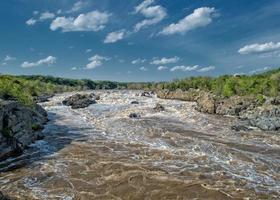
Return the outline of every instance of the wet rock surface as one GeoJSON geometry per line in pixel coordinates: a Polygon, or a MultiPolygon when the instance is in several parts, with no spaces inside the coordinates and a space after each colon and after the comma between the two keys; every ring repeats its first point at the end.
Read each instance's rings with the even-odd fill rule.
{"type": "Polygon", "coordinates": [[[41,103],[49,101],[49,99],[53,97],[55,95],[49,94],[51,95],[47,94],[46,95],[42,95],[35,97],[34,96],[34,101],[37,103],[41,103]]]}
{"type": "Polygon", "coordinates": [[[62,101],[63,104],[67,106],[71,106],[72,109],[86,108],[87,107],[93,104],[94,104],[98,103],[95,101],[100,99],[100,96],[96,95],[93,93],[90,94],[76,94],[69,97],[62,101]]]}
{"type": "Polygon", "coordinates": [[[161,104],[157,103],[155,107],[153,109],[158,112],[161,112],[165,110],[164,106],[161,104]]]}
{"type": "Polygon", "coordinates": [[[248,125],[238,125],[232,126],[233,130],[240,131],[249,131],[251,130],[249,126],[257,127],[265,131],[275,131],[280,129],[280,117],[279,113],[280,107],[280,100],[279,96],[274,98],[262,97],[267,100],[263,103],[261,102],[255,97],[247,97],[233,96],[229,98],[224,98],[218,97],[208,92],[190,89],[190,91],[183,91],[179,90],[173,91],[158,91],[157,94],[159,98],[168,99],[177,99],[187,101],[197,101],[196,109],[201,112],[211,114],[235,116],[248,121],[248,125]]]}
{"type": "Polygon", "coordinates": [[[16,101],[1,101],[0,104],[0,151],[0,161],[4,160],[12,156],[20,154],[32,143],[37,140],[42,138],[43,136],[41,132],[45,123],[47,122],[47,113],[41,106],[37,105],[33,107],[24,106],[16,101]]]}
{"type": "Polygon", "coordinates": [[[0,200],[12,200],[2,194],[1,190],[0,193],[0,200]]]}
{"type": "Polygon", "coordinates": [[[138,119],[142,118],[140,117],[142,116],[138,113],[131,113],[130,115],[129,113],[129,118],[138,119]]]}

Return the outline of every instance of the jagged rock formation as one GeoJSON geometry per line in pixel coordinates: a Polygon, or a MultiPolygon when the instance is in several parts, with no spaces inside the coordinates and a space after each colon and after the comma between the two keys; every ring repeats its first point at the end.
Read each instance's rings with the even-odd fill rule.
{"type": "Polygon", "coordinates": [[[90,94],[76,94],[69,97],[65,99],[62,103],[67,106],[71,106],[72,109],[86,108],[92,104],[98,103],[95,101],[100,99],[100,96],[96,95],[93,93],[90,94]]]}
{"type": "Polygon", "coordinates": [[[47,121],[47,114],[45,110],[41,106],[37,105],[33,107],[24,106],[18,102],[14,101],[0,101],[0,161],[10,157],[11,156],[22,153],[25,148],[34,141],[43,137],[41,131],[44,125],[47,121]]]}

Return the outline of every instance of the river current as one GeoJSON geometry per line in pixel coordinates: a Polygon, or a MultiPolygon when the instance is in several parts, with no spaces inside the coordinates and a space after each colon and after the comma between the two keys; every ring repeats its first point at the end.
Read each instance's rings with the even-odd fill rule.
{"type": "Polygon", "coordinates": [[[154,97],[143,97],[138,95],[139,91],[94,91],[102,97],[97,104],[92,105],[87,108],[74,110],[61,104],[61,101],[72,93],[57,95],[42,105],[48,112],[50,120],[44,130],[45,138],[33,144],[19,157],[10,159],[11,164],[19,162],[23,163],[22,167],[11,171],[0,173],[0,190],[16,199],[47,199],[79,200],[94,199],[137,199],[141,200],[160,199],[267,199],[280,199],[280,133],[271,133],[254,130],[247,132],[238,132],[231,130],[231,126],[237,122],[236,118],[203,114],[195,111],[195,103],[172,100],[165,100],[154,97]],[[153,109],[158,102],[165,107],[164,111],[158,112],[153,109]],[[130,113],[139,113],[142,117],[138,119],[132,119],[128,117],[130,113]],[[140,104],[130,104],[137,100],[140,104]]]}

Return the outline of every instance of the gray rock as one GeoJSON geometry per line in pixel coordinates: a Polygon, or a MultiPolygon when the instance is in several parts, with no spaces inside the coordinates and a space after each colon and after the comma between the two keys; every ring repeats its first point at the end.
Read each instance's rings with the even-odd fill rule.
{"type": "Polygon", "coordinates": [[[1,131],[0,138],[0,161],[21,152],[29,145],[37,139],[43,135],[41,133],[32,129],[35,123],[42,128],[47,121],[47,114],[41,106],[37,105],[33,108],[25,106],[15,101],[1,101],[0,110],[0,133],[1,131]]]}
{"type": "Polygon", "coordinates": [[[132,101],[131,104],[139,104],[139,102],[137,101],[132,101]]]}
{"type": "Polygon", "coordinates": [[[215,96],[208,92],[202,92],[198,98],[197,101],[197,105],[196,109],[201,112],[203,112],[211,114],[215,114],[216,112],[216,103],[215,96]]]}
{"type": "Polygon", "coordinates": [[[4,194],[0,191],[0,200],[9,200],[11,199],[6,196],[4,196],[4,194]]]}
{"type": "Polygon", "coordinates": [[[92,95],[94,94],[75,94],[65,99],[62,103],[67,106],[71,106],[72,109],[76,109],[83,108],[90,106],[92,104],[93,104],[97,103],[95,99],[99,97],[92,95]]]}
{"type": "Polygon", "coordinates": [[[157,103],[155,107],[153,109],[158,112],[164,111],[165,110],[164,106],[158,103],[157,103]]]}
{"type": "Polygon", "coordinates": [[[254,98],[235,96],[232,97],[220,100],[216,102],[216,114],[223,115],[239,116],[242,111],[249,109],[253,109],[257,106],[257,102],[254,98]]]}
{"type": "Polygon", "coordinates": [[[266,131],[275,131],[280,129],[280,106],[272,105],[268,106],[262,106],[257,108],[246,115],[247,118],[252,126],[254,126],[266,131]]]}
{"type": "Polygon", "coordinates": [[[137,119],[141,118],[141,115],[137,113],[131,113],[129,116],[129,118],[132,118],[137,119]]]}
{"type": "Polygon", "coordinates": [[[140,96],[147,97],[151,97],[155,94],[153,92],[149,92],[146,91],[142,92],[140,96]]]}

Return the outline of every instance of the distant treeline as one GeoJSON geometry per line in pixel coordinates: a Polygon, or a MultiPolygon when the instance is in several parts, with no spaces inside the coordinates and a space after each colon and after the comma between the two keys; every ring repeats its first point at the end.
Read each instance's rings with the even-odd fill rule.
{"type": "Polygon", "coordinates": [[[139,83],[141,84],[133,83],[128,85],[128,89],[139,89],[160,90],[164,89],[173,90],[180,89],[185,91],[191,88],[195,89],[199,89],[212,92],[217,95],[222,96],[229,97],[235,95],[243,96],[248,95],[255,95],[276,96],[280,96],[280,68],[278,69],[269,71],[261,74],[257,74],[249,76],[243,75],[238,75],[234,76],[230,75],[226,75],[215,78],[211,77],[193,77],[177,80],[171,82],[153,83],[139,83]]]}
{"type": "Polygon", "coordinates": [[[180,89],[185,91],[191,88],[204,90],[213,92],[215,94],[222,96],[229,97],[234,95],[238,95],[242,96],[247,95],[255,95],[278,96],[280,95],[280,68],[278,69],[250,76],[241,75],[235,76],[225,75],[217,78],[209,77],[193,77],[177,80],[171,82],[151,83],[153,82],[141,83],[125,83],[106,81],[94,81],[87,79],[80,79],[82,80],[53,77],[51,76],[22,76],[0,75],[0,98],[5,99],[15,99],[25,104],[32,104],[35,96],[46,95],[63,92],[79,90],[111,89],[128,89],[151,90],[160,90],[164,89],[173,90],[180,89]]]}

